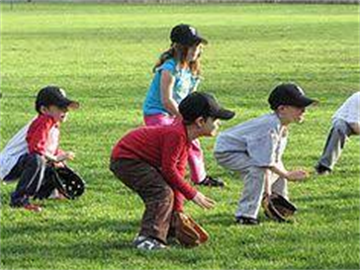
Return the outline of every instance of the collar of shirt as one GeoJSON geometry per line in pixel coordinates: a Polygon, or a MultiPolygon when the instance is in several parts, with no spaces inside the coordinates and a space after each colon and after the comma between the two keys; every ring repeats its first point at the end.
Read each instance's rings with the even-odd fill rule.
{"type": "Polygon", "coordinates": [[[55,120],[53,116],[46,114],[39,114],[39,116],[37,117],[45,119],[49,119],[51,120],[54,127],[59,128],[60,124],[60,122],[55,120]]]}

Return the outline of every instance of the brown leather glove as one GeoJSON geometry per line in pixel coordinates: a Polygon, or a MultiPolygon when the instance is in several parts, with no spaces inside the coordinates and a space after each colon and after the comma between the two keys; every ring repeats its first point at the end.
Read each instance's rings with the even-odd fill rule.
{"type": "Polygon", "coordinates": [[[189,216],[181,212],[174,212],[172,220],[172,226],[175,232],[175,237],[182,246],[189,247],[194,247],[206,242],[208,240],[209,236],[207,232],[189,216]]]}

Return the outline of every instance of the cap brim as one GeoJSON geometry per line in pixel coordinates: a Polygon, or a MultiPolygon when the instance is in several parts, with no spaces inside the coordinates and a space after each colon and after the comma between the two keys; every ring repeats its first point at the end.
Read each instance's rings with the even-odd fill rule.
{"type": "Polygon", "coordinates": [[[196,36],[194,44],[198,44],[203,43],[201,44],[207,45],[208,43],[208,41],[204,38],[200,36],[196,36]]]}
{"type": "Polygon", "coordinates": [[[301,96],[294,106],[295,105],[299,107],[305,107],[309,106],[313,104],[317,104],[318,102],[317,100],[311,99],[304,96],[301,96]]]}
{"type": "Polygon", "coordinates": [[[64,99],[61,103],[61,104],[58,105],[59,107],[64,108],[72,109],[74,110],[79,108],[80,107],[80,103],[76,101],[73,101],[68,99],[64,99]]]}
{"type": "Polygon", "coordinates": [[[207,45],[208,44],[208,40],[204,39],[206,38],[199,37],[200,39],[200,43],[205,44],[203,45],[207,45]]]}
{"type": "Polygon", "coordinates": [[[79,108],[80,107],[80,103],[75,101],[72,101],[68,106],[69,109],[73,109],[74,110],[79,108]]]}
{"type": "Polygon", "coordinates": [[[235,116],[235,112],[229,110],[223,109],[221,109],[215,113],[214,112],[212,116],[218,119],[224,120],[228,120],[234,117],[235,116]]]}

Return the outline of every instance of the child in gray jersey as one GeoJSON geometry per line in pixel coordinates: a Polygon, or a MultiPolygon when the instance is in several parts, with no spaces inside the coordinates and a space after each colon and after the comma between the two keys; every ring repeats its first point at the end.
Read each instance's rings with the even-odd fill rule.
{"type": "Polygon", "coordinates": [[[239,173],[244,182],[244,189],[238,204],[238,208],[236,212],[236,219],[239,224],[255,225],[259,223],[258,214],[262,200],[268,198],[272,193],[276,193],[288,199],[287,180],[292,181],[298,181],[307,178],[307,173],[303,170],[298,170],[288,171],[283,164],[282,159],[282,155],[285,149],[288,135],[288,125],[291,123],[298,123],[303,121],[305,108],[316,101],[305,96],[303,90],[298,86],[294,84],[279,84],[271,93],[268,100],[271,108],[274,112],[259,117],[240,124],[222,132],[218,137],[215,145],[214,154],[218,164],[226,168],[239,173]]]}
{"type": "Polygon", "coordinates": [[[330,129],[324,149],[319,161],[315,167],[316,172],[320,175],[326,175],[332,171],[336,163],[340,157],[343,149],[347,140],[350,136],[359,135],[360,133],[360,90],[348,98],[340,107],[335,113],[332,118],[332,126],[330,129]]]}

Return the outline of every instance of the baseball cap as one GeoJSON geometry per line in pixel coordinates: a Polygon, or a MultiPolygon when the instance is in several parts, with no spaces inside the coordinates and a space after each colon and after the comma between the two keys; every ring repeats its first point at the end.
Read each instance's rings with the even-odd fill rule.
{"type": "Polygon", "coordinates": [[[192,122],[201,116],[206,117],[213,117],[217,119],[228,120],[234,117],[235,113],[232,111],[222,108],[218,102],[216,101],[215,97],[209,94],[201,92],[193,92],[180,102],[179,107],[179,111],[185,121],[192,122]]]}
{"type": "Polygon", "coordinates": [[[299,107],[306,107],[314,103],[316,103],[319,101],[306,97],[304,91],[297,85],[292,83],[288,83],[286,84],[281,84],[275,87],[270,94],[268,101],[270,105],[271,109],[275,110],[281,105],[287,105],[299,107]]]}
{"type": "Polygon", "coordinates": [[[189,46],[193,46],[193,45],[201,43],[206,44],[208,43],[208,41],[202,37],[200,35],[197,30],[193,27],[187,24],[179,24],[174,27],[171,31],[170,38],[173,43],[178,43],[182,45],[189,46]]]}
{"type": "Polygon", "coordinates": [[[71,100],[66,97],[66,94],[64,90],[56,86],[47,86],[43,88],[42,88],[37,95],[36,101],[35,104],[36,110],[39,112],[41,106],[43,106],[47,107],[51,105],[54,105],[60,108],[66,108],[75,109],[79,108],[80,104],[76,101],[71,100]]]}

